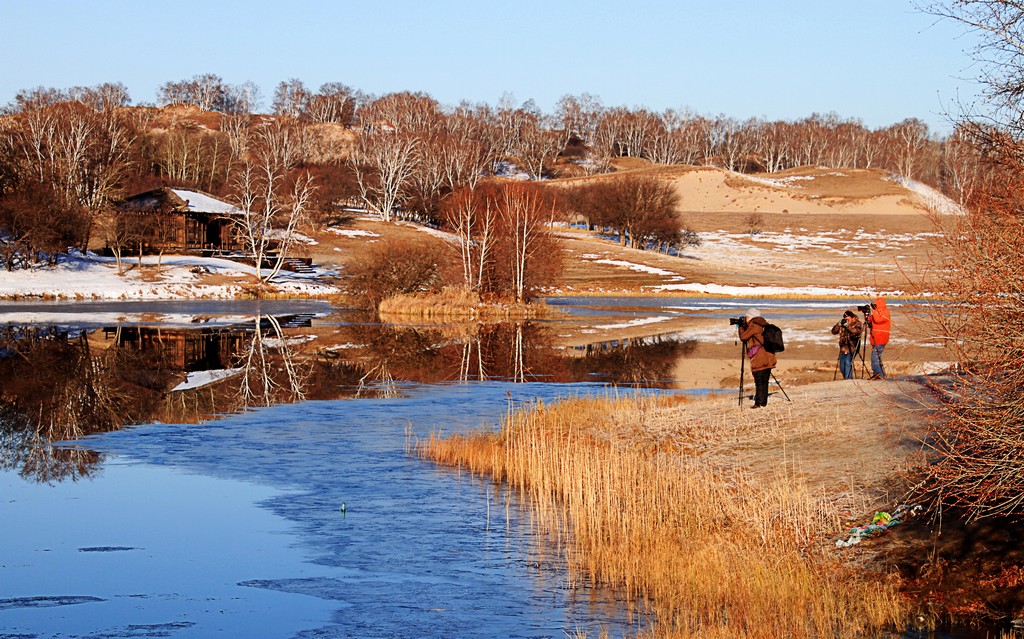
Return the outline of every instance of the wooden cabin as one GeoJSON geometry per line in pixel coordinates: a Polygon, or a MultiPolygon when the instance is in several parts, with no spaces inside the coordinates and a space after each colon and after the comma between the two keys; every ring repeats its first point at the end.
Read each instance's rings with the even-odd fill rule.
{"type": "Polygon", "coordinates": [[[194,253],[209,256],[237,254],[244,248],[237,234],[234,219],[243,214],[241,210],[229,203],[199,192],[163,187],[126,198],[117,205],[117,235],[123,247],[136,252],[141,241],[145,253],[166,252],[194,253]]]}

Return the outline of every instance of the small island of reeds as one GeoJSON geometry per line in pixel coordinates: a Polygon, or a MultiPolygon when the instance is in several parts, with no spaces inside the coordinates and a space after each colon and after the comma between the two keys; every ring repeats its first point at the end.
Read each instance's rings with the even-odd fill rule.
{"type": "Polygon", "coordinates": [[[384,319],[390,316],[414,317],[423,320],[449,321],[454,320],[472,320],[495,321],[549,317],[557,312],[541,301],[521,302],[496,298],[492,299],[484,299],[477,292],[459,288],[447,288],[439,292],[425,292],[395,295],[381,301],[378,308],[379,315],[384,319]]]}

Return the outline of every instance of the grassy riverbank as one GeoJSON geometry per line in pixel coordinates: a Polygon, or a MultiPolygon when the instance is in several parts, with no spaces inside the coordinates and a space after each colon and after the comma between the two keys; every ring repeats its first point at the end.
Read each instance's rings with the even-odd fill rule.
{"type": "Polygon", "coordinates": [[[794,391],[792,405],[775,401],[764,411],[742,410],[733,399],[682,400],[678,398],[578,399],[511,412],[498,432],[433,437],[419,446],[421,456],[505,481],[529,494],[541,521],[563,538],[572,578],[615,586],[633,601],[649,601],[655,614],[657,637],[853,637],[902,623],[910,611],[899,593],[899,579],[870,572],[831,542],[849,528],[851,522],[888,503],[887,482],[877,472],[895,472],[903,462],[893,457],[893,438],[904,440],[907,406],[899,407],[897,384],[844,383],[816,385],[794,391]],[[848,419],[851,407],[872,426],[862,429],[848,419]],[[882,456],[871,474],[861,465],[882,456]]]}

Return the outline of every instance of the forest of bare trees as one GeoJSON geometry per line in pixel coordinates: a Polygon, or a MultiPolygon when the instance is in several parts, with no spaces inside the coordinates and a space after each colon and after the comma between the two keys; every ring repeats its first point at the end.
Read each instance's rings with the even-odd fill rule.
{"type": "MultiPolygon", "coordinates": [[[[110,215],[121,198],[161,185],[195,189],[231,201],[247,214],[236,230],[257,265],[270,253],[271,238],[288,238],[301,224],[328,224],[343,205],[360,207],[386,221],[403,219],[445,228],[465,237],[479,224],[467,222],[467,204],[490,198],[494,225],[485,232],[497,233],[502,215],[518,209],[489,194],[465,196],[489,181],[512,178],[543,185],[549,178],[590,176],[609,172],[617,158],[635,158],[657,164],[714,165],[731,171],[772,173],[799,166],[874,168],[937,186],[961,203],[985,182],[987,169],[961,129],[943,140],[934,135],[914,117],[876,130],[833,114],[814,114],[796,121],[739,120],[724,115],[706,116],[682,108],[655,112],[642,107],[607,107],[594,95],[563,96],[551,114],[506,95],[496,104],[443,105],[425,93],[399,92],[374,97],[336,81],[313,89],[295,77],[279,82],[265,110],[262,90],[251,82],[232,84],[212,73],[162,84],[156,94],[157,105],[132,105],[127,89],[120,83],[65,89],[35,88],[21,91],[0,116],[0,224],[5,236],[0,257],[7,270],[53,259],[69,247],[120,251],[127,238],[95,232],[99,220],[110,215]]],[[[655,180],[620,180],[545,196],[546,217],[557,222],[580,216],[635,248],[669,250],[696,240],[674,213],[675,199],[655,180]]],[[[484,255],[465,256],[463,285],[484,290],[498,286],[482,274],[482,264],[491,259],[509,260],[499,272],[513,274],[499,289],[516,298],[535,286],[521,270],[524,247],[515,248],[516,234],[507,234],[511,249],[497,239],[484,255]]],[[[533,198],[532,191],[520,193],[516,201],[533,198]]]]}

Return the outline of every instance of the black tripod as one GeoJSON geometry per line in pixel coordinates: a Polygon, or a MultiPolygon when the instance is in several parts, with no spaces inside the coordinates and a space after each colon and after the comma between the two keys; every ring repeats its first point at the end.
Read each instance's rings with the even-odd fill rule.
{"type": "MultiPolygon", "coordinates": [[[[870,317],[868,313],[864,313],[864,323],[867,328],[867,344],[872,345],[872,325],[870,321],[870,317]]],[[[887,377],[880,353],[878,359],[879,368],[881,372],[880,374],[882,378],[887,377]]],[[[862,370],[865,377],[868,377],[867,372],[867,365],[864,360],[865,356],[861,353],[862,370]]],[[[874,354],[872,349],[871,359],[874,360],[874,354]]],[[[869,346],[865,346],[864,350],[868,350],[869,346]]],[[[872,367],[872,378],[874,375],[874,371],[872,367]]],[[[873,346],[869,347],[873,349],[873,346]]]]}
{"type": "MultiPolygon", "coordinates": [[[[868,365],[865,360],[865,351],[869,350],[872,340],[872,326],[869,313],[863,313],[865,330],[863,334],[866,335],[866,339],[862,339],[858,350],[862,366],[862,379],[870,377],[868,373],[868,365]]],[[[879,363],[881,367],[880,359],[879,363]]]]}
{"type": "Polygon", "coordinates": [[[870,336],[871,330],[870,323],[865,322],[866,328],[858,342],[855,358],[859,357],[861,365],[861,379],[868,377],[867,371],[868,365],[865,360],[865,343],[870,344],[870,336]]]}

